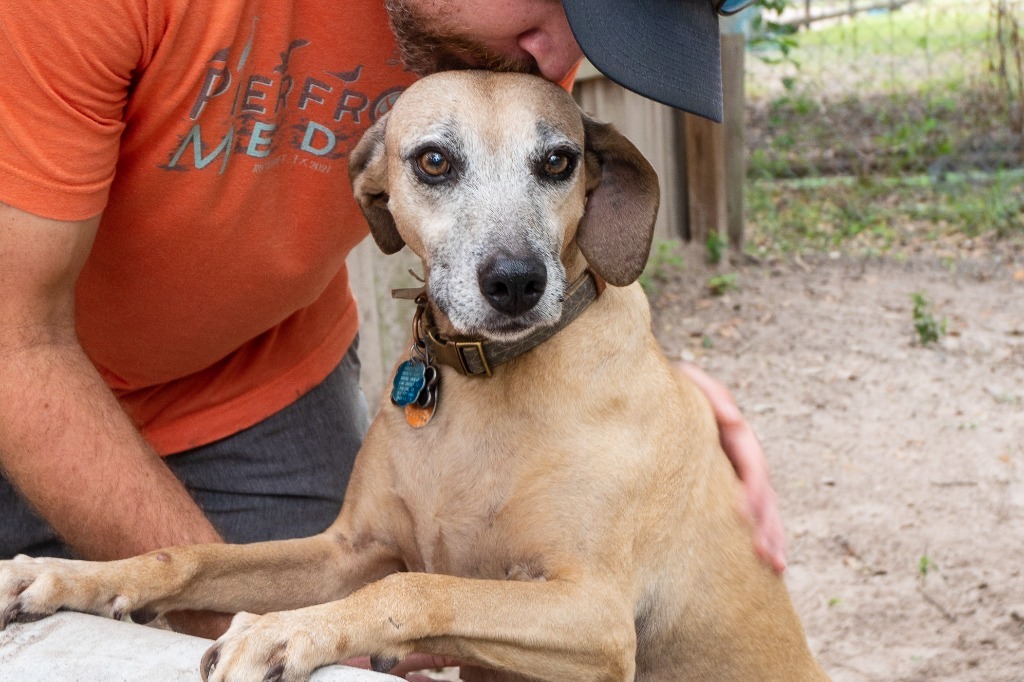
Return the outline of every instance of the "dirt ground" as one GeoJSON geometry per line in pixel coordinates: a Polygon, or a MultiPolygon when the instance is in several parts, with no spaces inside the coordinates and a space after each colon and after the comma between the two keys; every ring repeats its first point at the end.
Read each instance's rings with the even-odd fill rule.
{"type": "Polygon", "coordinates": [[[656,332],[669,356],[695,360],[728,385],[765,444],[788,533],[790,565],[785,575],[814,652],[835,681],[945,680],[997,682],[1024,681],[1024,264],[1020,250],[965,259],[860,260],[835,254],[758,263],[705,265],[701,250],[686,251],[681,274],[673,275],[654,296],[656,332]],[[935,317],[948,319],[948,335],[937,344],[921,347],[913,326],[911,292],[923,291],[933,303],[935,317]],[[709,277],[734,272],[740,289],[717,297],[707,293],[709,277]]]}

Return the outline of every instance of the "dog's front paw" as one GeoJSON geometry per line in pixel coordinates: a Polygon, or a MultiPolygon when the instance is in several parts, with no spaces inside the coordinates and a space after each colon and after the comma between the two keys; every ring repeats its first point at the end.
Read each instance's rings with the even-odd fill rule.
{"type": "Polygon", "coordinates": [[[235,616],[229,629],[204,655],[201,665],[202,678],[208,682],[220,682],[261,680],[265,682],[300,682],[308,679],[316,668],[336,662],[338,658],[337,640],[329,635],[330,628],[323,622],[297,611],[289,611],[258,616],[242,612],[235,616]]]}
{"type": "Polygon", "coordinates": [[[94,569],[96,563],[50,558],[35,558],[19,555],[12,560],[0,561],[0,631],[13,622],[30,622],[51,615],[60,610],[74,610],[121,619],[128,613],[130,604],[128,598],[123,595],[105,593],[94,569]]]}

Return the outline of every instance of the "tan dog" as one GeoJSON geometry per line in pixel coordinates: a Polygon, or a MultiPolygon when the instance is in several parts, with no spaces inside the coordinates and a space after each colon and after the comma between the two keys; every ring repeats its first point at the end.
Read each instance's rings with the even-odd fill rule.
{"type": "Polygon", "coordinates": [[[545,342],[474,378],[442,365],[432,420],[421,428],[410,427],[404,410],[385,400],[359,454],[340,517],[325,533],[312,538],[245,545],[177,547],[109,564],[21,558],[0,565],[0,624],[65,609],[112,615],[182,609],[243,610],[267,615],[240,614],[202,661],[209,680],[301,680],[317,667],[370,653],[379,667],[414,651],[456,657],[499,672],[477,672],[475,679],[534,679],[555,681],[826,680],[811,655],[783,583],[754,553],[749,530],[737,512],[737,479],[719,445],[715,422],[703,395],[668,365],[652,335],[646,297],[635,283],[649,251],[658,193],[654,172],[635,148],[612,128],[584,117],[567,93],[537,77],[461,72],[428,77],[407,90],[387,117],[375,124],[351,156],[352,183],[379,245],[388,253],[407,245],[424,260],[429,292],[422,323],[435,338],[474,337],[505,349],[528,344],[537,330],[557,324],[573,297],[566,290],[594,271],[611,285],[574,320],[545,342]]]}

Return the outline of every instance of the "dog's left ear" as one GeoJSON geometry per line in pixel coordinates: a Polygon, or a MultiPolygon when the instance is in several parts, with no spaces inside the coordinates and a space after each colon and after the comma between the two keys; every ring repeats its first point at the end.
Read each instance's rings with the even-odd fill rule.
{"type": "Polygon", "coordinates": [[[577,244],[591,267],[606,281],[615,286],[626,286],[639,278],[648,260],[660,197],[658,178],[653,168],[636,147],[610,124],[603,123],[583,115],[588,198],[584,215],[580,223],[576,238],[577,244]]]}
{"type": "Polygon", "coordinates": [[[349,173],[354,195],[369,225],[371,233],[379,247],[386,254],[393,254],[402,249],[405,243],[398,231],[393,218],[388,208],[387,177],[387,167],[385,149],[385,138],[387,113],[365,132],[362,138],[350,155],[349,166],[349,173]]]}

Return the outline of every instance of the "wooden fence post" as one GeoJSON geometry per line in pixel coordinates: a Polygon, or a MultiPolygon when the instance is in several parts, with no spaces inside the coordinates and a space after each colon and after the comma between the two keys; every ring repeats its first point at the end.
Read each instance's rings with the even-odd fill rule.
{"type": "Polygon", "coordinates": [[[729,244],[735,251],[743,251],[745,216],[744,193],[746,177],[746,149],[744,136],[745,124],[745,35],[741,32],[723,33],[721,37],[724,111],[725,181],[727,231],[729,244]]]}
{"type": "Polygon", "coordinates": [[[721,234],[726,223],[725,162],[725,136],[721,125],[686,112],[684,116],[685,122],[686,173],[689,213],[689,239],[704,244],[712,232],[721,234]]]}
{"type": "Polygon", "coordinates": [[[684,116],[685,128],[686,178],[690,220],[689,238],[704,243],[712,232],[728,236],[729,243],[735,250],[742,250],[744,238],[744,210],[743,195],[745,179],[744,117],[745,111],[744,86],[745,37],[743,31],[744,20],[724,17],[721,21],[721,44],[724,114],[724,123],[720,125],[689,114],[684,116]]]}

